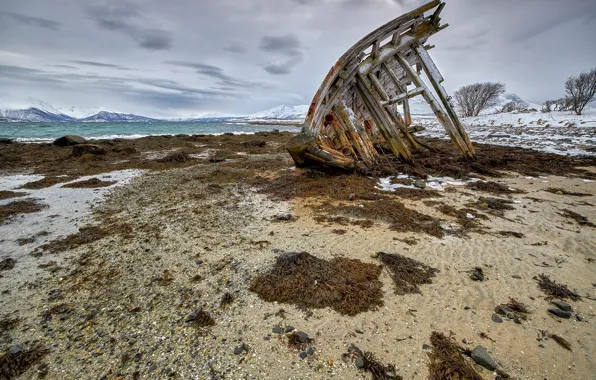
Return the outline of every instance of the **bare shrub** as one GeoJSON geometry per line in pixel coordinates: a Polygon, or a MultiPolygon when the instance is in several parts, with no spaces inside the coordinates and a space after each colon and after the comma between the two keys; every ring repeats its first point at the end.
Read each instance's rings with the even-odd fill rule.
{"type": "Polygon", "coordinates": [[[581,115],[585,106],[596,99],[596,67],[590,71],[581,73],[578,77],[570,77],[565,84],[566,94],[571,105],[571,109],[578,115],[581,115]]]}
{"type": "Polygon", "coordinates": [[[528,110],[529,106],[528,102],[522,101],[510,101],[503,106],[499,112],[500,113],[507,113],[517,111],[523,111],[528,110]]]}
{"type": "Polygon", "coordinates": [[[541,112],[546,113],[547,113],[551,112],[555,110],[556,104],[557,101],[551,100],[546,100],[542,105],[541,112]]]}
{"type": "Polygon", "coordinates": [[[458,89],[454,94],[455,101],[460,111],[464,117],[477,116],[484,110],[494,107],[499,104],[499,96],[505,92],[505,85],[501,83],[484,82],[464,86],[458,89]]]}

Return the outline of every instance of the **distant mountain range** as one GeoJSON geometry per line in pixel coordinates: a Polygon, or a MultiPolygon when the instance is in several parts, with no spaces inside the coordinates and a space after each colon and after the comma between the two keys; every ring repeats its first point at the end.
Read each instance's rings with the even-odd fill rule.
{"type": "MultiPolygon", "coordinates": [[[[23,109],[14,109],[0,110],[0,122],[153,122],[166,121],[189,122],[234,122],[243,123],[274,122],[276,121],[297,124],[301,123],[306,117],[309,107],[308,105],[287,106],[283,105],[243,117],[214,117],[167,119],[156,119],[138,115],[101,111],[97,109],[83,110],[73,107],[66,109],[57,109],[42,101],[29,98],[29,103],[36,106],[23,109]]],[[[432,111],[421,96],[410,100],[411,113],[418,116],[433,115],[432,111]]],[[[522,101],[516,94],[505,94],[500,98],[499,106],[484,113],[494,113],[506,103],[513,100],[522,101]]],[[[540,109],[539,105],[530,103],[529,107],[540,109]]]]}

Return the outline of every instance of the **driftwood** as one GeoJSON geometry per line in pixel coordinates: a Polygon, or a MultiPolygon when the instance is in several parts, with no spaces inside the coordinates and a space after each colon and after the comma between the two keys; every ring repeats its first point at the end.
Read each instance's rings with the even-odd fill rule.
{"type": "Polygon", "coordinates": [[[397,18],[367,35],[346,52],[331,69],[313,99],[301,133],[289,142],[287,147],[297,166],[321,165],[348,170],[365,169],[376,169],[381,163],[381,157],[376,147],[382,143],[398,158],[409,162],[413,161],[412,151],[421,149],[421,145],[413,134],[412,119],[410,114],[409,99],[421,95],[429,105],[459,151],[468,158],[474,158],[474,149],[456,114],[442,85],[443,78],[427,52],[435,46],[425,44],[429,38],[449,25],[441,23],[440,15],[446,3],[435,0],[397,18]],[[425,13],[435,10],[430,16],[425,17],[425,13]],[[422,80],[422,71],[428,82],[422,80]],[[403,110],[400,114],[398,106],[403,110]]]}

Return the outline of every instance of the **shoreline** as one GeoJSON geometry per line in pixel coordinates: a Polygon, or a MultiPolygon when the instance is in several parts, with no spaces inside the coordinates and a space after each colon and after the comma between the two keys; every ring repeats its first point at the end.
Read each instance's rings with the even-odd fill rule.
{"type": "MultiPolygon", "coordinates": [[[[125,185],[107,189],[103,201],[92,208],[94,231],[82,230],[41,250],[41,257],[16,258],[15,268],[0,272],[0,304],[5,318],[18,318],[17,326],[0,333],[0,352],[20,344],[24,351],[38,344],[49,352],[22,374],[23,379],[47,372],[47,378],[116,377],[149,378],[172,376],[182,378],[333,378],[358,379],[368,376],[346,354],[351,344],[375,354],[381,363],[393,364],[403,378],[419,379],[428,378],[431,332],[454,333],[454,341],[466,348],[486,347],[501,369],[513,377],[585,379],[596,372],[596,340],[593,333],[593,273],[596,257],[594,207],[596,165],[591,159],[549,155],[518,149],[478,145],[480,166],[492,157],[504,158],[493,167],[494,175],[476,173],[447,151],[441,160],[449,165],[427,167],[422,156],[418,167],[398,166],[399,178],[331,174],[295,168],[284,146],[291,133],[253,135],[163,137],[116,141],[93,141],[106,147],[106,153],[91,161],[70,157],[71,148],[23,144],[19,147],[0,146],[0,153],[13,159],[3,175],[32,171],[58,182],[46,188],[53,192],[66,183],[96,177],[108,182],[103,173],[132,168],[146,171],[125,185]],[[376,251],[402,255],[439,270],[430,281],[419,286],[420,293],[397,294],[387,268],[378,274],[382,305],[350,317],[331,309],[265,301],[250,289],[255,279],[269,272],[283,253],[306,252],[328,263],[340,257],[372,265],[382,264],[370,255],[376,251]],[[577,291],[584,299],[569,302],[581,318],[557,319],[546,310],[552,306],[533,278],[543,273],[577,291]],[[512,297],[527,305],[531,313],[520,325],[503,316],[502,324],[493,321],[494,308],[512,297]],[[307,348],[288,347],[288,325],[314,339],[307,348]],[[213,318],[215,325],[202,327],[186,321],[199,306],[213,318]],[[542,329],[570,341],[573,352],[561,348],[553,339],[536,338],[542,329]],[[478,282],[469,278],[475,266],[483,269],[486,280],[478,282]],[[23,265],[36,266],[37,275],[25,274],[23,265]],[[584,171],[572,168],[575,164],[589,167],[584,171]],[[447,179],[449,171],[464,174],[447,179]],[[564,209],[586,218],[573,218],[564,209]]],[[[473,365],[483,379],[494,379],[494,372],[473,365]]],[[[49,241],[42,240],[22,246],[32,252],[49,241]]],[[[18,183],[6,190],[25,193],[18,183]]],[[[430,141],[445,149],[449,143],[430,141]]]]}

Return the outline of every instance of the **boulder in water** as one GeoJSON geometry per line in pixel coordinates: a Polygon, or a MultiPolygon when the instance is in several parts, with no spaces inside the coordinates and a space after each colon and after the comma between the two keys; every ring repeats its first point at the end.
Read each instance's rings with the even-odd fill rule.
{"type": "Polygon", "coordinates": [[[56,139],[52,144],[60,147],[73,146],[81,144],[86,144],[87,140],[80,136],[72,135],[67,135],[56,139]]]}

